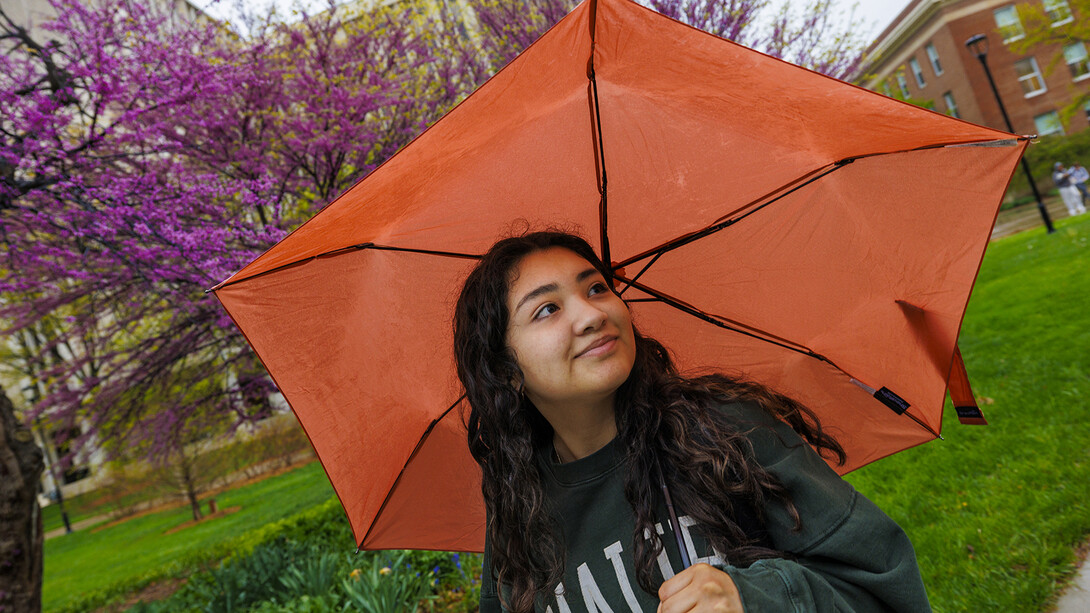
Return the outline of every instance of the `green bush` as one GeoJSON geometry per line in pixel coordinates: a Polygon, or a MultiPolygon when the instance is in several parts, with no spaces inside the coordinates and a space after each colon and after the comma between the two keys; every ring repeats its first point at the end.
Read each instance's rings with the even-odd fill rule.
{"type": "MultiPolygon", "coordinates": [[[[355,556],[334,554],[310,544],[282,539],[254,547],[248,554],[235,556],[218,567],[193,574],[187,585],[165,601],[138,605],[137,613],[171,613],[194,611],[216,613],[292,611],[302,613],[323,613],[328,611],[359,610],[374,613],[413,611],[421,603],[436,599],[438,565],[429,570],[414,563],[421,552],[370,552],[355,556]]],[[[457,570],[457,557],[452,564],[450,554],[432,554],[442,556],[457,570]]]]}
{"type": "Polygon", "coordinates": [[[333,588],[342,568],[348,565],[341,562],[345,558],[339,555],[312,549],[308,554],[300,559],[297,564],[290,567],[280,578],[280,582],[293,599],[306,596],[317,598],[323,596],[333,588]]]}
{"type": "Polygon", "coordinates": [[[449,562],[455,566],[453,572],[442,574],[437,589],[437,609],[449,613],[470,613],[479,610],[482,567],[483,557],[478,554],[454,553],[449,555],[449,562]]]}
{"type": "Polygon", "coordinates": [[[249,555],[232,559],[210,572],[198,574],[193,577],[179,595],[179,600],[194,605],[196,609],[213,613],[229,613],[246,610],[250,606],[273,598],[283,591],[281,580],[285,577],[295,561],[308,551],[293,541],[278,540],[254,548],[249,555]]]}
{"type": "MultiPolygon", "coordinates": [[[[1050,177],[1054,162],[1060,162],[1067,166],[1076,162],[1086,165],[1090,164],[1090,129],[1067,135],[1056,135],[1041,137],[1038,142],[1033,143],[1026,149],[1025,158],[1029,165],[1035,181],[1042,196],[1057,191],[1050,177]]],[[[1014,206],[1016,202],[1022,203],[1034,201],[1024,172],[1019,169],[1013,176],[1004,199],[1004,207],[1014,206]]]]}
{"type": "Polygon", "coordinates": [[[250,531],[231,541],[232,557],[247,555],[257,546],[277,539],[281,539],[314,545],[343,547],[344,544],[354,542],[350,526],[338,499],[332,498],[325,502],[304,512],[270,523],[250,531]]]}
{"type": "Polygon", "coordinates": [[[380,554],[367,556],[359,567],[342,584],[351,607],[366,613],[398,613],[414,610],[420,602],[434,599],[433,587],[436,582],[435,572],[419,568],[413,568],[409,552],[384,552],[380,554]]]}

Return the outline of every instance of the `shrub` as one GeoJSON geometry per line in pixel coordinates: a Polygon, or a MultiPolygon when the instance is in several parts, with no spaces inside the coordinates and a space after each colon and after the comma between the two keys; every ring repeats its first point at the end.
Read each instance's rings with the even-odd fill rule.
{"type": "MultiPolygon", "coordinates": [[[[1052,167],[1055,162],[1060,162],[1067,166],[1075,162],[1085,165],[1090,164],[1090,129],[1067,135],[1056,135],[1041,137],[1038,142],[1031,144],[1026,151],[1025,158],[1030,167],[1035,181],[1042,196],[1055,190],[1051,177],[1052,167]]],[[[1004,199],[1005,206],[1013,206],[1015,202],[1033,202],[1033,196],[1024,172],[1019,168],[1013,176],[1004,199]]]]}
{"type": "Polygon", "coordinates": [[[211,613],[230,613],[244,610],[254,604],[274,598],[283,591],[281,581],[297,557],[307,551],[292,541],[278,540],[254,548],[249,555],[230,560],[212,571],[195,575],[179,595],[179,599],[194,605],[197,609],[211,613]]]}
{"type": "Polygon", "coordinates": [[[280,577],[280,582],[286,591],[293,599],[304,596],[317,597],[323,596],[333,588],[342,568],[346,567],[347,563],[342,563],[343,557],[332,553],[324,553],[316,549],[311,549],[309,553],[301,558],[280,577]]]}
{"type": "Polygon", "coordinates": [[[478,554],[452,553],[447,555],[450,562],[454,567],[454,571],[443,575],[437,590],[436,610],[452,613],[470,613],[479,609],[483,557],[478,554]]]}
{"type": "Polygon", "coordinates": [[[365,557],[360,565],[342,584],[351,606],[366,613],[398,613],[414,610],[420,602],[434,599],[433,588],[436,580],[435,572],[413,567],[408,552],[385,552],[365,557]]]}

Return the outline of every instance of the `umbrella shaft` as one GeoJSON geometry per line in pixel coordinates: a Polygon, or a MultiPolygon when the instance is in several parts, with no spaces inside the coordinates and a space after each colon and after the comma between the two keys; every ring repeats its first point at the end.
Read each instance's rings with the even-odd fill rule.
{"type": "Polygon", "coordinates": [[[683,537],[680,524],[662,471],[660,466],[656,466],[659,472],[660,482],[668,512],[672,528],[679,551],[681,557],[683,569],[689,568],[692,564],[683,537]]]}

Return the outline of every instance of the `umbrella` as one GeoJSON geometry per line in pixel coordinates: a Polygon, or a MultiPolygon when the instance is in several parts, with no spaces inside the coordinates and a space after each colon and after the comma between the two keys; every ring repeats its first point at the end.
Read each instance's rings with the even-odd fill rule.
{"type": "Polygon", "coordinates": [[[674,351],[682,368],[716,368],[743,374],[795,397],[815,410],[848,451],[846,471],[938,436],[946,388],[968,420],[979,420],[955,346],[961,320],[1006,185],[1026,145],[1026,139],[927,111],[803,69],[680,24],[626,0],[597,0],[583,3],[509,65],[392,158],[255,261],[215,288],[215,293],[257,352],[293,409],[319,455],[362,548],[481,550],[484,530],[479,471],[466,450],[461,390],[452,365],[451,316],[460,284],[478,256],[519,218],[538,224],[580,225],[612,268],[639,327],[674,351]]]}

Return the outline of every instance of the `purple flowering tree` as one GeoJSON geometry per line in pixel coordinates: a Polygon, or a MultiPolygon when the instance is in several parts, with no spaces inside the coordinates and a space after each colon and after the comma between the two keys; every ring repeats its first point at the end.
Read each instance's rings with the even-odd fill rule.
{"type": "MultiPolygon", "coordinates": [[[[867,41],[858,33],[862,24],[854,18],[854,10],[849,8],[845,16],[838,11],[834,0],[808,0],[773,4],[768,0],[636,0],[655,11],[703,30],[810,69],[838,78],[846,78],[859,66],[867,41]]],[[[483,46],[496,66],[502,66],[566,14],[578,3],[574,0],[471,0],[485,35],[483,46]]]]}
{"type": "MultiPolygon", "coordinates": [[[[288,23],[274,17],[248,16],[246,37],[204,18],[183,15],[146,0],[53,0],[57,19],[30,33],[0,10],[0,239],[0,327],[20,339],[15,368],[36,382],[33,413],[61,432],[81,432],[66,445],[75,453],[89,440],[167,461],[196,439],[269,414],[272,383],[221,307],[203,291],[247,263],[407,143],[417,133],[570,10],[571,0],[470,0],[466,15],[459,4],[414,0],[364,12],[338,7],[288,23]]],[[[858,58],[860,45],[848,28],[834,25],[828,0],[771,15],[767,0],[645,0],[662,13],[834,75],[843,75],[858,58]]]]}
{"type": "Polygon", "coordinates": [[[15,367],[41,385],[33,416],[44,416],[55,430],[83,433],[68,444],[74,452],[92,438],[113,449],[137,445],[150,456],[166,462],[193,439],[270,413],[271,382],[223,310],[204,291],[248,262],[397,150],[458,99],[480,71],[440,13],[413,12],[413,3],[357,14],[332,9],[289,24],[272,19],[254,20],[246,38],[206,19],[180,15],[140,0],[54,1],[57,18],[31,34],[0,10],[0,237],[0,321],[7,332],[31,333],[33,342],[15,367]]]}

